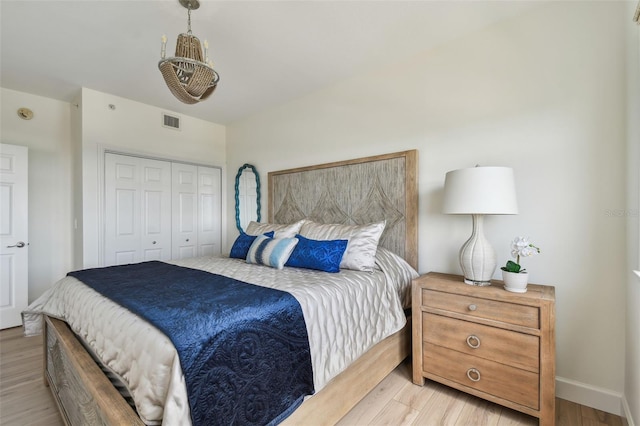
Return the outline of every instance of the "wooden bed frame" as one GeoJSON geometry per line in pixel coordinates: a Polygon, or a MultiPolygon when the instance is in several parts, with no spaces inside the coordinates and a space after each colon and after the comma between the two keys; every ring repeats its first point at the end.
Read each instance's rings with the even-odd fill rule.
{"type": "MultiPolygon", "coordinates": [[[[396,153],[269,173],[269,222],[283,217],[295,220],[299,214],[319,222],[357,224],[387,219],[387,227],[380,244],[399,254],[417,270],[417,150],[396,153]],[[337,214],[343,220],[334,222],[337,214]],[[379,179],[381,173],[385,181],[379,179]]],[[[101,424],[110,425],[143,425],[141,420],[105,375],[65,322],[44,316],[44,370],[45,384],[49,385],[65,423],[71,425],[101,424]]],[[[410,354],[411,327],[409,317],[407,326],[376,345],[357,360],[347,369],[330,381],[320,392],[309,398],[282,424],[297,425],[334,424],[340,419],[410,354]]]]}

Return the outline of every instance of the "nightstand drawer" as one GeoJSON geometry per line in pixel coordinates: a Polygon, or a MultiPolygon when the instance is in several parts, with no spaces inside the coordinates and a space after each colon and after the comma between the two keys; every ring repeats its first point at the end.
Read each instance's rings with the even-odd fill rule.
{"type": "Polygon", "coordinates": [[[539,406],[539,378],[537,374],[484,359],[472,356],[425,342],[423,352],[423,363],[424,371],[431,375],[435,375],[467,387],[537,410],[539,406]]]}
{"type": "Polygon", "coordinates": [[[535,373],[539,372],[539,337],[484,325],[423,312],[423,334],[425,342],[444,347],[468,354],[526,370],[535,373]]]}
{"type": "Polygon", "coordinates": [[[518,325],[535,329],[539,329],[539,309],[536,307],[467,296],[426,289],[422,289],[422,306],[429,308],[433,308],[465,315],[518,325]]]}

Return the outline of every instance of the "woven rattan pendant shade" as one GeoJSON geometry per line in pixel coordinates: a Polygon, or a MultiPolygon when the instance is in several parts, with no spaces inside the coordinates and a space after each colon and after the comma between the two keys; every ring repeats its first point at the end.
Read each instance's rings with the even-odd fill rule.
{"type": "Polygon", "coordinates": [[[215,91],[220,77],[210,64],[206,64],[208,59],[203,56],[200,40],[191,34],[190,21],[191,3],[182,4],[189,9],[189,33],[179,34],[176,44],[175,57],[164,59],[164,46],[167,38],[163,36],[163,54],[158,66],[169,89],[177,99],[186,104],[194,104],[206,99],[215,91]]]}

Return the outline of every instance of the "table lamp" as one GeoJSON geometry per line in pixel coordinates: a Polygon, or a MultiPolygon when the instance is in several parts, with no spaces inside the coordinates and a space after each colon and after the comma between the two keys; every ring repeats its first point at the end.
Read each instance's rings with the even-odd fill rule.
{"type": "Polygon", "coordinates": [[[473,230],[471,236],[460,249],[459,258],[464,278],[464,282],[471,285],[484,286],[489,285],[497,264],[495,251],[484,236],[483,225],[484,214],[517,214],[518,210],[516,196],[513,169],[506,167],[477,167],[449,171],[445,176],[443,214],[472,214],[473,230]]]}

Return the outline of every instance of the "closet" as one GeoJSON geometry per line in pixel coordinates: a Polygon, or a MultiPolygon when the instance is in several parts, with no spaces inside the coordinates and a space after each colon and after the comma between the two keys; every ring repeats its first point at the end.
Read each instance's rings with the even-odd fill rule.
{"type": "Polygon", "coordinates": [[[110,153],[105,153],[104,172],[105,195],[104,200],[104,266],[152,260],[167,260],[217,254],[221,251],[221,170],[217,168],[110,153]]]}

